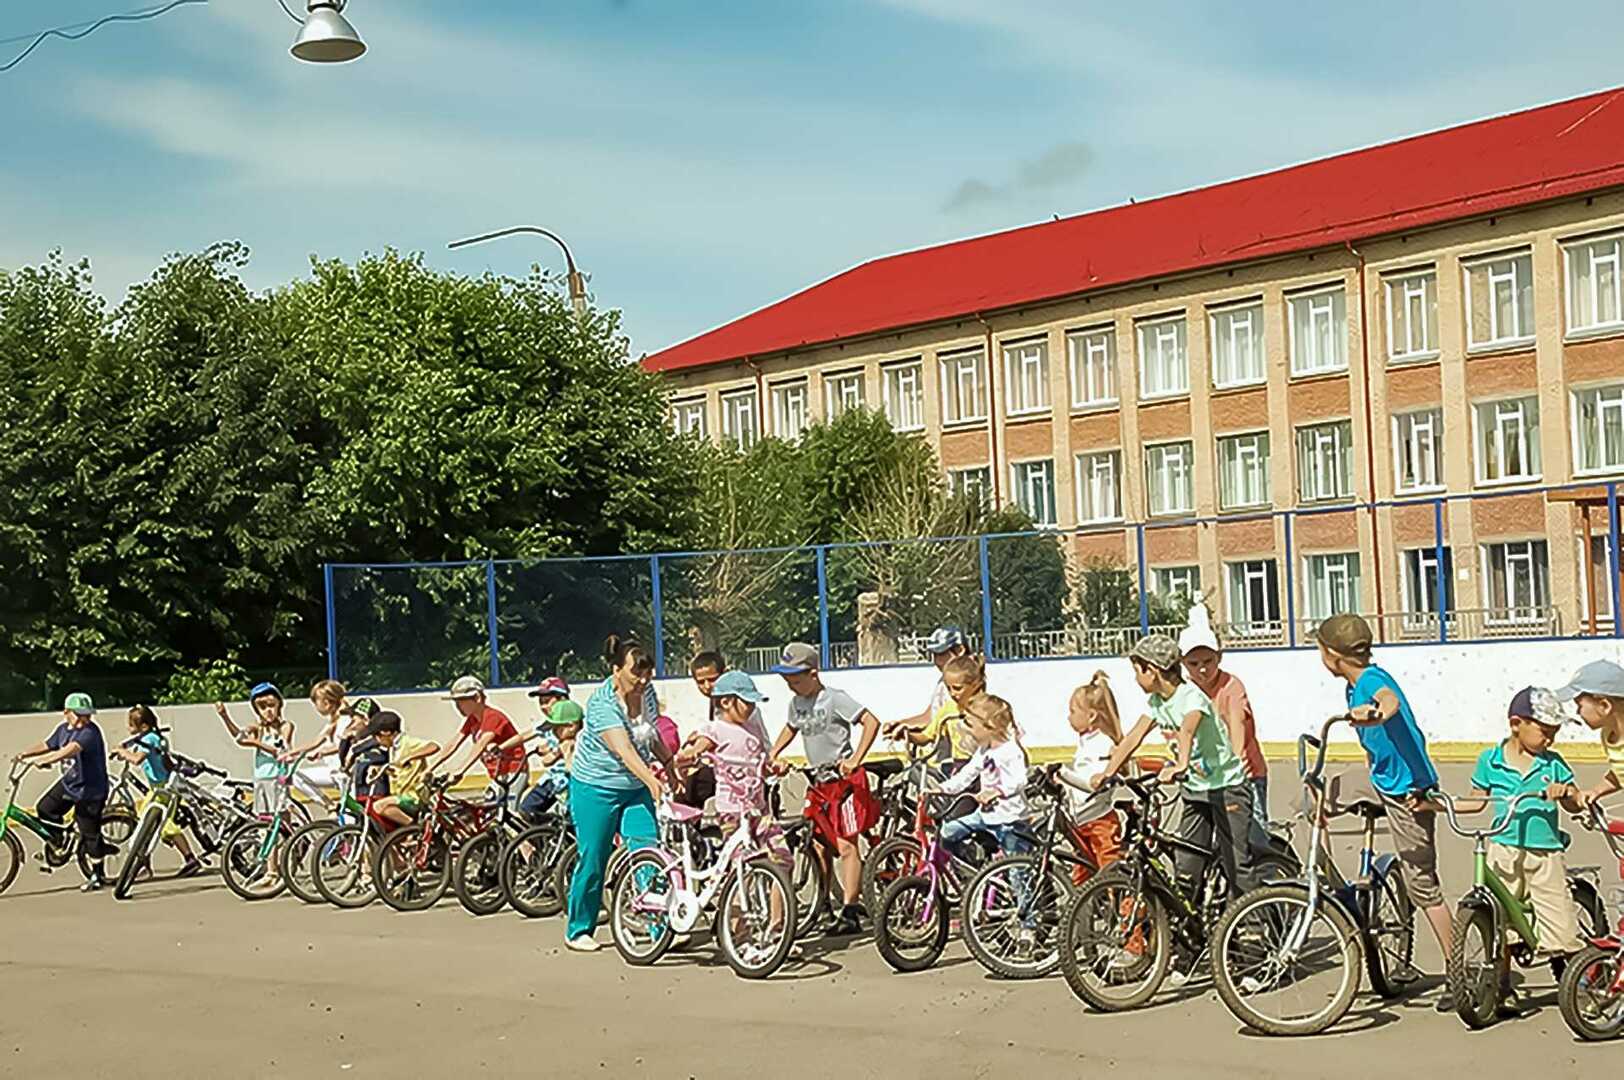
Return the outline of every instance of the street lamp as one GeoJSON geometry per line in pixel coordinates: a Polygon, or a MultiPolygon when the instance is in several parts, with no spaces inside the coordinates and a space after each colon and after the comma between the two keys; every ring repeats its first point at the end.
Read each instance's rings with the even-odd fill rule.
{"type": "Polygon", "coordinates": [[[583,276],[578,270],[569,248],[559,236],[547,229],[531,226],[518,226],[456,241],[447,245],[449,250],[515,234],[535,234],[551,239],[560,247],[566,260],[568,290],[572,306],[578,319],[585,320],[587,312],[586,295],[583,276]]]}
{"type": "Polygon", "coordinates": [[[365,52],[366,46],[354,28],[342,14],[347,6],[347,0],[306,0],[307,15],[289,52],[296,58],[303,61],[318,63],[339,63],[355,59],[365,52]]]}

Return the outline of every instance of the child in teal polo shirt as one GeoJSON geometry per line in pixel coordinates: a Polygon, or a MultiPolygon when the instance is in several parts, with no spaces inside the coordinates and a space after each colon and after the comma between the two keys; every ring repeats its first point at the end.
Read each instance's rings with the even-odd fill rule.
{"type": "MultiPolygon", "coordinates": [[[[1573,811],[1579,810],[1574,772],[1552,746],[1565,718],[1553,691],[1530,686],[1515,694],[1508,709],[1511,736],[1480,754],[1471,780],[1476,795],[1493,797],[1495,820],[1501,819],[1512,799],[1523,793],[1543,793],[1544,801],[1525,800],[1488,846],[1488,860],[1494,872],[1514,894],[1531,900],[1539,936],[1538,951],[1559,977],[1566,957],[1582,949],[1578,912],[1568,889],[1564,852],[1569,839],[1559,828],[1556,802],[1573,811]]],[[[1508,983],[1502,987],[1502,1015],[1521,1014],[1508,983]]],[[[1491,799],[1462,800],[1458,808],[1470,812],[1482,809],[1491,799]]]]}

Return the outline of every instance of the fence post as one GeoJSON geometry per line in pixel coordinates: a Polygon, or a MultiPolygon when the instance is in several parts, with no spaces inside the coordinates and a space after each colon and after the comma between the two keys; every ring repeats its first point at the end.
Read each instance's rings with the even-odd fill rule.
{"type": "Polygon", "coordinates": [[[1147,635],[1149,631],[1149,590],[1145,528],[1143,524],[1137,524],[1136,529],[1137,567],[1137,589],[1139,605],[1139,623],[1141,635],[1147,635]]]}
{"type": "Polygon", "coordinates": [[[993,621],[990,574],[989,545],[987,537],[979,536],[978,541],[979,569],[982,604],[983,653],[986,659],[991,660],[996,657],[993,641],[993,621]]]}
{"type": "Polygon", "coordinates": [[[325,615],[328,662],[328,679],[338,680],[338,667],[336,649],[336,616],[333,591],[334,578],[332,563],[323,563],[323,572],[325,599],[325,615]]]}
{"type": "Polygon", "coordinates": [[[1615,637],[1624,637],[1624,613],[1621,609],[1621,600],[1620,565],[1620,521],[1618,484],[1612,481],[1608,485],[1608,517],[1609,541],[1607,545],[1610,580],[1609,586],[1612,598],[1613,630],[1615,637]]]}
{"type": "Polygon", "coordinates": [[[649,559],[651,576],[651,593],[653,626],[652,630],[656,677],[663,678],[666,672],[665,663],[663,623],[663,605],[660,562],[659,555],[650,555],[649,559]]]}
{"type": "Polygon", "coordinates": [[[498,651],[497,602],[495,560],[490,558],[487,562],[487,625],[489,641],[489,686],[494,687],[501,685],[501,675],[498,651]]]}
{"type": "Polygon", "coordinates": [[[1286,639],[1288,647],[1296,648],[1297,644],[1297,632],[1295,612],[1294,547],[1294,513],[1288,510],[1284,516],[1285,563],[1284,570],[1286,601],[1286,639]]]}
{"type": "Polygon", "coordinates": [[[827,583],[826,546],[820,545],[815,548],[816,574],[818,594],[818,610],[820,645],[820,669],[827,670],[831,665],[831,653],[829,636],[829,613],[827,583]]]}
{"type": "MultiPolygon", "coordinates": [[[[1434,505],[1435,547],[1434,552],[1436,568],[1435,589],[1438,623],[1438,639],[1441,644],[1448,642],[1447,621],[1450,606],[1449,600],[1452,584],[1452,576],[1446,572],[1443,516],[1444,499],[1436,499],[1434,505]]],[[[1425,592],[1424,575],[1418,586],[1425,592]]]]}

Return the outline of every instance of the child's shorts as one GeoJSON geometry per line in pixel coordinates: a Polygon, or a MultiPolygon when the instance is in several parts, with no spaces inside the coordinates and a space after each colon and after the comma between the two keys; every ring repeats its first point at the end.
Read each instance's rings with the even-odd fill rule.
{"type": "MultiPolygon", "coordinates": [[[[182,836],[182,829],[171,816],[162,829],[161,838],[164,842],[172,843],[182,836]]],[[[144,815],[148,806],[152,804],[153,794],[149,792],[139,797],[136,803],[136,813],[138,821],[144,815]]]]}
{"type": "Polygon", "coordinates": [[[1580,937],[1579,915],[1568,885],[1564,853],[1560,850],[1544,851],[1516,848],[1491,842],[1486,856],[1494,872],[1514,895],[1527,897],[1533,906],[1538,938],[1538,955],[1543,956],[1564,956],[1579,951],[1584,944],[1580,937]]]}
{"type": "MultiPolygon", "coordinates": [[[[768,860],[788,872],[793,872],[793,858],[781,828],[771,817],[764,816],[757,819],[754,831],[754,837],[758,844],[765,852],[768,860]]],[[[741,815],[724,813],[717,815],[724,839],[736,831],[740,824],[741,815]]]]}
{"type": "Polygon", "coordinates": [[[1441,883],[1438,875],[1435,833],[1437,814],[1431,811],[1417,812],[1411,809],[1405,799],[1379,793],[1386,815],[1389,831],[1399,859],[1402,879],[1411,902],[1418,908],[1440,906],[1444,901],[1441,883]]]}
{"type": "Polygon", "coordinates": [[[275,813],[280,800],[280,792],[283,782],[275,778],[256,778],[253,782],[253,814],[260,816],[268,816],[275,813]]]}

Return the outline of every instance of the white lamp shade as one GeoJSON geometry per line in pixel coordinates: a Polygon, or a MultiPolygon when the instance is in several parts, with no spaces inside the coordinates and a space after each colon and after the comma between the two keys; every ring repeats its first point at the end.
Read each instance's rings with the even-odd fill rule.
{"type": "Polygon", "coordinates": [[[303,61],[321,63],[337,63],[355,59],[365,52],[366,46],[352,25],[332,6],[321,4],[310,7],[305,21],[290,50],[294,57],[303,61]]]}

